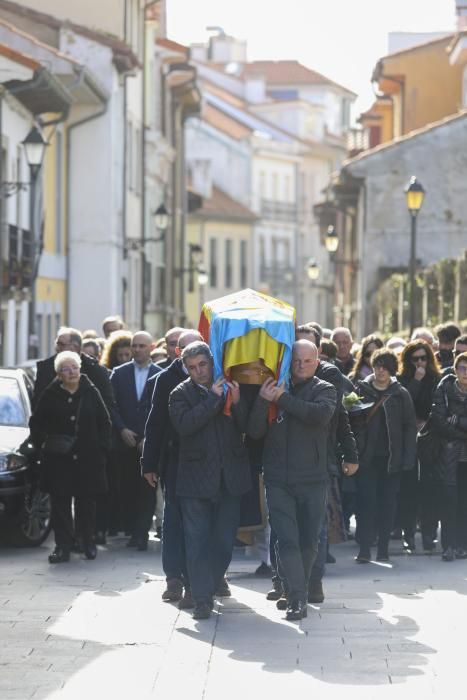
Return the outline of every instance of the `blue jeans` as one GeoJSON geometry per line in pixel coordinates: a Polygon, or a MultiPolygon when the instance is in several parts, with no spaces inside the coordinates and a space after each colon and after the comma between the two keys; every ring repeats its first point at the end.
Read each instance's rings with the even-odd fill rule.
{"type": "Polygon", "coordinates": [[[166,497],[164,503],[164,507],[162,537],[162,564],[167,580],[175,578],[183,580],[187,588],[188,583],[188,577],[186,561],[184,536],[181,507],[179,501],[175,496],[170,496],[166,491],[166,497]]]}
{"type": "Polygon", "coordinates": [[[196,603],[210,603],[230,563],[236,534],[240,517],[240,497],[234,496],[222,491],[216,500],[181,497],[180,501],[182,514],[188,574],[193,598],[196,603]]]}
{"type": "Polygon", "coordinates": [[[306,601],[308,593],[308,584],[313,564],[317,556],[319,536],[326,513],[327,483],[314,484],[286,485],[266,484],[266,493],[271,525],[277,537],[277,548],[279,568],[286,580],[289,600],[297,600],[306,601]]]}

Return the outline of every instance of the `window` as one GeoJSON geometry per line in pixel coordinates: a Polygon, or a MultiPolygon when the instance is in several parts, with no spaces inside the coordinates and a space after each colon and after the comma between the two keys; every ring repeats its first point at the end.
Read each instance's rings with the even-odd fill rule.
{"type": "Polygon", "coordinates": [[[209,276],[210,280],[210,287],[217,287],[217,273],[218,269],[217,258],[217,239],[210,239],[210,244],[209,248],[210,252],[210,272],[209,276]]]}
{"type": "Polygon", "coordinates": [[[247,241],[242,240],[244,241],[240,241],[240,284],[241,288],[245,288],[247,285],[247,263],[248,245],[247,241]]]}
{"type": "Polygon", "coordinates": [[[58,255],[62,253],[62,224],[63,214],[62,177],[63,173],[62,168],[63,146],[63,137],[61,132],[57,130],[55,136],[55,158],[56,162],[55,177],[55,251],[58,255]]]}
{"type": "Polygon", "coordinates": [[[232,287],[232,239],[226,239],[225,242],[225,287],[229,288],[232,287]]]}

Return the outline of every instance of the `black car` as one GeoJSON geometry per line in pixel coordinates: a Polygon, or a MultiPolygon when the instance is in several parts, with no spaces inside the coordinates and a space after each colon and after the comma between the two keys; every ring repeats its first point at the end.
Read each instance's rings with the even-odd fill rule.
{"type": "Polygon", "coordinates": [[[50,497],[40,489],[38,468],[31,450],[30,456],[19,453],[18,448],[26,442],[30,432],[28,426],[31,410],[32,383],[23,369],[6,369],[0,368],[0,542],[4,544],[23,547],[40,545],[48,536],[50,529],[50,497]]]}

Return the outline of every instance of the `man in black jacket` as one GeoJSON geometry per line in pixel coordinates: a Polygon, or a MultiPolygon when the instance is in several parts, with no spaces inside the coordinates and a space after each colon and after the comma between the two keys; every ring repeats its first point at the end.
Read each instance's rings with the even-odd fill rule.
{"type": "Polygon", "coordinates": [[[271,525],[277,537],[279,561],[288,585],[287,620],[299,620],[306,616],[308,584],[312,566],[317,554],[319,534],[325,516],[328,466],[327,450],[329,425],[336,407],[336,390],[332,385],[319,379],[314,376],[318,363],[318,352],[316,346],[308,340],[299,340],[294,344],[292,362],[292,385],[289,392],[270,378],[265,381],[249,417],[248,432],[254,439],[266,435],[263,456],[263,469],[271,525]],[[279,416],[268,426],[268,415],[271,402],[276,404],[279,416]]]}
{"type": "Polygon", "coordinates": [[[240,389],[237,382],[228,382],[222,377],[213,382],[213,358],[208,344],[199,341],[190,344],[183,350],[182,360],[190,378],[180,384],[172,391],[169,401],[169,414],[174,427],[179,436],[179,455],[176,491],[181,503],[189,579],[195,607],[193,613],[194,619],[205,619],[210,617],[213,597],[230,563],[240,516],[240,497],[251,488],[249,461],[243,438],[246,428],[245,404],[240,400],[240,389]],[[231,415],[224,414],[224,383],[229,386],[232,398],[231,415]]]}
{"type": "Polygon", "coordinates": [[[57,353],[67,350],[75,352],[79,354],[81,358],[81,374],[86,375],[99,391],[109,413],[113,411],[114,403],[112,388],[107,370],[97,362],[97,360],[82,352],[82,335],[80,331],[73,328],[65,327],[61,327],[58,332],[55,342],[56,354],[46,359],[37,362],[37,372],[32,403],[34,409],[45,388],[55,379],[56,375],[54,364],[55,358],[57,353]]]}
{"type": "Polygon", "coordinates": [[[176,492],[176,482],[179,447],[179,438],[170,421],[168,408],[170,395],[174,388],[187,379],[188,375],[180,356],[184,348],[192,342],[202,340],[201,334],[193,329],[182,331],[178,338],[176,358],[165,370],[147,381],[153,386],[151,407],[145,428],[143,448],[141,462],[143,476],[152,487],[156,489],[159,478],[164,489],[164,504],[162,550],[162,566],[166,576],[167,586],[161,598],[167,601],[180,601],[179,607],[184,608],[193,606],[188,582],[181,511],[176,492]],[[182,599],[183,587],[185,591],[182,599]]]}

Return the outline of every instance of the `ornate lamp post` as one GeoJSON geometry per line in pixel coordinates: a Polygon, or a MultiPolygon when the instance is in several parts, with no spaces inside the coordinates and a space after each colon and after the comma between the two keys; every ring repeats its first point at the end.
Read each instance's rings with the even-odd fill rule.
{"type": "Polygon", "coordinates": [[[416,324],[415,283],[416,285],[416,245],[417,217],[423,203],[425,191],[422,185],[415,176],[412,176],[405,189],[406,201],[411,220],[411,237],[409,271],[409,308],[410,312],[409,323],[409,333],[412,334],[416,324]]]}

